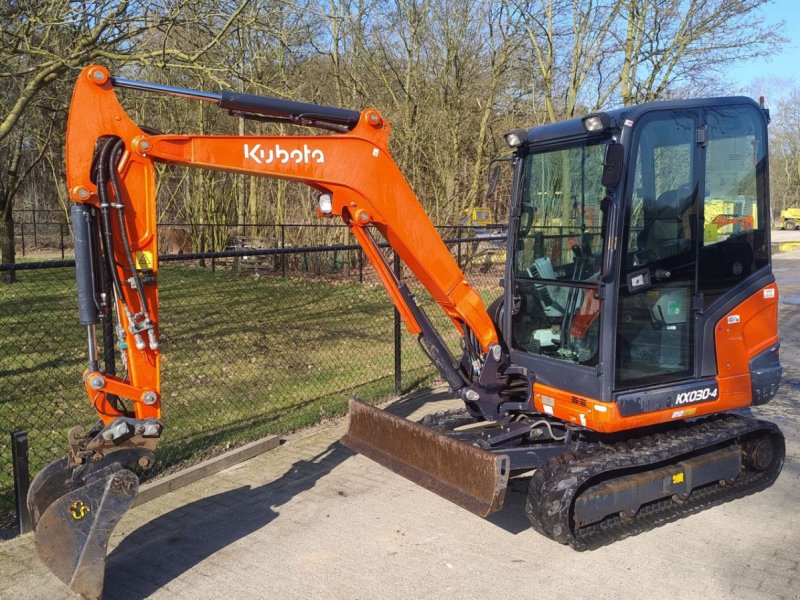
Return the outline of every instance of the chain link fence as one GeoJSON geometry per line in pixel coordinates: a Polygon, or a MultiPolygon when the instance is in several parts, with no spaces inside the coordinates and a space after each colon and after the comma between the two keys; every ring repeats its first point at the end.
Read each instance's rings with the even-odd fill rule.
{"type": "MultiPolygon", "coordinates": [[[[286,433],[346,412],[347,398],[356,395],[372,403],[432,382],[434,370],[418,347],[414,337],[395,325],[396,315],[372,268],[355,245],[285,247],[232,250],[213,254],[163,255],[159,272],[162,391],[165,434],[157,452],[158,461],[148,478],[175,471],[233,447],[272,434],[286,433]]],[[[16,283],[0,286],[0,535],[11,535],[15,521],[11,431],[22,430],[29,432],[31,474],[65,453],[67,430],[75,424],[88,428],[95,420],[80,379],[86,363],[85,330],[77,324],[74,265],[69,260],[15,264],[16,283]]],[[[499,295],[505,257],[503,231],[491,232],[460,227],[440,229],[451,250],[487,303],[499,295]]],[[[420,287],[408,282],[456,352],[459,340],[453,327],[420,287]]]]}

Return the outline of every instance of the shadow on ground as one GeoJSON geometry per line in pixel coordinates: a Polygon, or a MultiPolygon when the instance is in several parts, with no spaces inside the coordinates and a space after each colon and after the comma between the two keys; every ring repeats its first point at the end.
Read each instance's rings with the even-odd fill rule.
{"type": "Polygon", "coordinates": [[[256,488],[243,487],[206,497],[178,508],[160,516],[127,536],[107,558],[105,598],[144,599],[194,566],[232,543],[261,528],[280,515],[275,509],[299,494],[314,487],[318,481],[354,453],[337,442],[330,445],[326,450],[309,460],[298,461],[279,479],[256,488]]]}
{"type": "MultiPolygon", "coordinates": [[[[207,497],[164,514],[128,535],[108,558],[106,577],[107,597],[140,600],[165,586],[199,563],[279,517],[278,508],[313,486],[354,453],[338,443],[334,443],[312,459],[298,461],[279,479],[256,488],[244,487],[207,497]]],[[[777,421],[785,431],[792,432],[797,421],[797,407],[800,394],[800,360],[795,336],[784,334],[785,362],[785,378],[781,393],[774,402],[753,411],[740,411],[743,415],[777,421]]],[[[530,527],[523,511],[527,479],[515,479],[510,482],[503,509],[489,518],[491,523],[513,534],[521,533],[530,527]]],[[[407,417],[427,403],[450,399],[450,395],[426,390],[390,407],[390,412],[407,417]]],[[[795,331],[800,319],[800,308],[783,306],[781,310],[781,328],[783,332],[795,331]]],[[[800,471],[800,457],[789,455],[779,485],[795,479],[800,471]]]]}
{"type": "MultiPolygon", "coordinates": [[[[106,559],[105,598],[144,599],[196,565],[233,543],[266,525],[280,515],[276,509],[305,491],[312,489],[316,483],[354,453],[336,441],[312,459],[297,461],[286,473],[276,480],[259,487],[242,487],[200,499],[163,514],[125,537],[106,559]]],[[[392,405],[388,410],[405,418],[427,403],[452,398],[446,394],[427,391],[392,405]]]]}

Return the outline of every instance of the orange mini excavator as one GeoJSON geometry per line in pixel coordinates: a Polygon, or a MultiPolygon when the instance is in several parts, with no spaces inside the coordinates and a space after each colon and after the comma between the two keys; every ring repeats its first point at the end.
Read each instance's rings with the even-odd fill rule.
{"type": "Polygon", "coordinates": [[[230,92],[208,93],[111,77],[102,66],[82,70],[72,98],[67,131],[67,174],[74,236],[79,315],[88,337],[87,395],[101,420],[88,432],[70,431],[67,457],[48,465],[33,482],[28,500],[40,558],[74,590],[90,599],[102,596],[106,546],[111,531],[132,502],[140,482],[132,470],[150,467],[162,431],[159,371],[158,262],[156,226],[156,162],[287,179],[306,183],[318,192],[318,216],[343,218],[368,257],[403,319],[464,407],[414,423],[352,400],[345,444],[477,514],[486,515],[501,508],[509,476],[530,477],[525,511],[536,531],[579,550],[591,549],[768,486],[779,476],[785,453],[783,437],[777,426],[734,411],[771,400],[781,377],[777,325],[778,295],[770,260],[766,109],[746,98],[719,98],[648,103],[506,134],[514,178],[502,296],[487,309],[457,265],[388,152],[389,123],[375,110],[355,111],[230,92]],[[238,116],[329,130],[323,135],[278,137],[162,135],[136,125],[118,103],[115,87],[212,102],[238,116]],[[455,358],[406,285],[396,278],[377,247],[374,230],[387,241],[447,315],[463,338],[463,355],[455,358]],[[705,239],[704,203],[710,198],[748,207],[754,225],[721,238],[705,239]]]}

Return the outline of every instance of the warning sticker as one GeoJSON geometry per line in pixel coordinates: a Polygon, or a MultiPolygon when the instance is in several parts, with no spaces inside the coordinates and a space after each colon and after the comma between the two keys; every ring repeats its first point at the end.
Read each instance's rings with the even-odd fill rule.
{"type": "Polygon", "coordinates": [[[153,253],[150,251],[136,251],[135,258],[136,268],[140,270],[147,270],[153,268],[153,253]]]}
{"type": "Polygon", "coordinates": [[[689,408],[685,409],[679,410],[673,412],[671,416],[673,419],[692,416],[696,413],[697,408],[689,408]]]}

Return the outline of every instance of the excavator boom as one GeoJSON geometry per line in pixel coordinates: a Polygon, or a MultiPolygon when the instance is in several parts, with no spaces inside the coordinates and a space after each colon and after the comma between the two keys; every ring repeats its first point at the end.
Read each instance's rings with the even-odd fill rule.
{"type": "MultiPolygon", "coordinates": [[[[318,216],[341,218],[350,227],[407,326],[420,340],[453,390],[478,395],[468,373],[458,364],[405,284],[397,280],[378,247],[371,230],[378,230],[470,344],[479,362],[498,341],[494,325],[478,293],[469,284],[387,150],[391,126],[375,109],[356,111],[230,92],[208,93],[111,77],[106,68],[91,65],[82,71],[74,89],[67,126],[67,182],[72,208],[80,322],[87,328],[88,366],[83,376],[88,398],[100,422],[87,433],[71,432],[67,457],[46,467],[33,483],[28,503],[33,515],[39,556],[65,582],[88,599],[101,597],[106,544],[112,529],[132,502],[138,483],[134,468],[150,468],[162,432],[161,409],[155,163],[161,163],[279,178],[308,184],[319,193],[318,216]],[[125,88],[210,102],[241,116],[319,128],[333,132],[326,135],[278,136],[221,136],[157,135],[131,121],[118,101],[114,88],[125,88]],[[97,348],[98,326],[102,326],[106,342],[100,354],[97,348]],[[117,369],[117,354],[124,365],[117,369]]],[[[495,495],[499,480],[503,491],[506,474],[498,473],[495,456],[484,452],[485,475],[477,480],[476,497],[495,495]]],[[[372,413],[361,419],[365,436],[382,413],[372,413]]],[[[461,493],[466,504],[481,502],[461,493]]],[[[461,471],[469,473],[470,460],[461,471]]]]}

